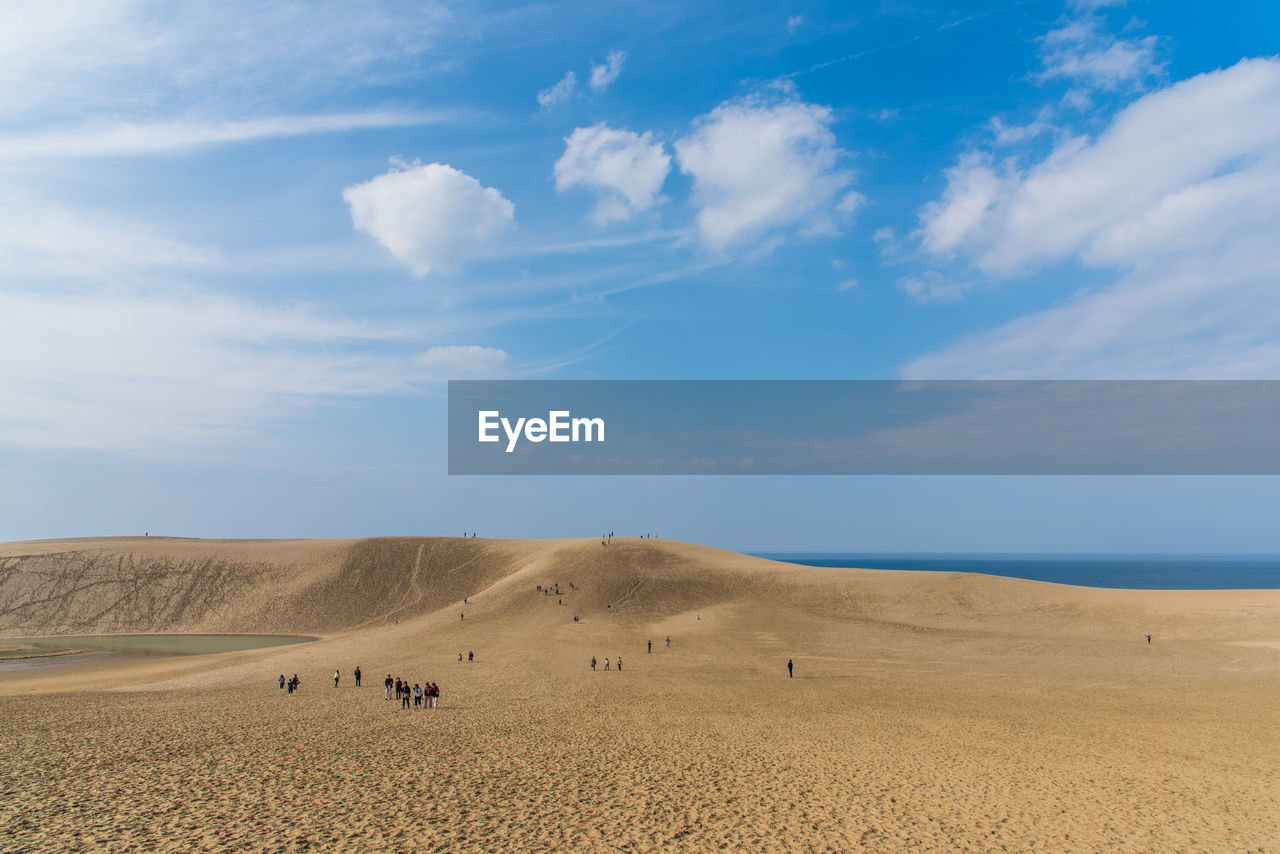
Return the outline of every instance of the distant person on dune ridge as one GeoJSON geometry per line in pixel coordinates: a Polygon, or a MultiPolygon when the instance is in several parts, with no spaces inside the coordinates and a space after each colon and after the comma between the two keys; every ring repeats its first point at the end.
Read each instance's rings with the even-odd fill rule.
{"type": "Polygon", "coordinates": [[[474,652],[469,650],[468,654],[468,658],[467,656],[468,663],[470,663],[474,661],[474,652]]]}
{"type": "Polygon", "coordinates": [[[651,639],[647,641],[648,653],[651,653],[652,649],[652,641],[651,639]]]}
{"type": "Polygon", "coordinates": [[[787,665],[788,672],[789,678],[793,678],[793,662],[789,658],[787,665]]]}
{"type": "Polygon", "coordinates": [[[671,639],[669,635],[667,636],[666,637],[666,646],[668,646],[669,647],[671,643],[671,639]]]}
{"type": "MultiPolygon", "coordinates": [[[[596,671],[597,667],[597,661],[594,655],[591,659],[590,665],[592,672],[596,671]]],[[[281,687],[283,687],[283,676],[281,676],[281,687]]]]}

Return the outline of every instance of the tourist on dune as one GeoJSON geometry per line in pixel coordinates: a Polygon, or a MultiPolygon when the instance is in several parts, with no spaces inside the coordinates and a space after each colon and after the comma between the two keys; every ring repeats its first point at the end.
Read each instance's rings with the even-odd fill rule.
{"type": "Polygon", "coordinates": [[[335,669],[333,677],[334,687],[336,688],[339,686],[340,672],[338,669],[335,669]]]}
{"type": "Polygon", "coordinates": [[[279,689],[283,691],[285,687],[286,677],[281,673],[278,678],[279,689]]]}
{"type": "Polygon", "coordinates": [[[393,685],[393,679],[389,673],[384,681],[385,691],[386,691],[385,698],[387,700],[391,700],[392,698],[391,694],[393,685]]]}
{"type": "Polygon", "coordinates": [[[354,671],[353,676],[354,674],[355,687],[361,687],[361,671],[358,665],[354,671]]]}

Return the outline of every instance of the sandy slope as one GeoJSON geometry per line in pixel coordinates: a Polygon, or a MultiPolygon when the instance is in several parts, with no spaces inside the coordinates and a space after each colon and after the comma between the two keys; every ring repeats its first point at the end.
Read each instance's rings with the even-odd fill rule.
{"type": "Polygon", "coordinates": [[[234,542],[149,538],[0,545],[0,635],[116,631],[296,632],[322,636],[311,645],[0,677],[0,850],[229,850],[815,850],[1274,850],[1280,847],[1280,592],[1110,592],[964,574],[831,570],[785,565],[688,544],[647,541],[500,541],[448,539],[234,542]],[[398,711],[382,698],[381,679],[388,672],[442,685],[440,711],[398,711]],[[304,679],[299,695],[283,695],[271,680],[281,671],[304,679]],[[623,672],[590,672],[590,656],[625,659],[623,672]],[[349,684],[356,663],[365,670],[366,688],[349,684]],[[561,584],[559,598],[535,591],[548,582],[561,584]]]}

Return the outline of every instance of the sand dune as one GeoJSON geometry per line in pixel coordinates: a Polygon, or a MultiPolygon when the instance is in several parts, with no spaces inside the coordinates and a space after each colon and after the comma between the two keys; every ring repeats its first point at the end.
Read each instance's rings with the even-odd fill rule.
{"type": "Polygon", "coordinates": [[[402,538],[338,541],[210,541],[145,538],[0,544],[0,636],[113,632],[278,632],[316,635],[315,643],[238,653],[1,675],[0,850],[711,850],[1271,850],[1280,845],[1280,741],[1274,711],[1280,698],[1280,591],[1110,591],[953,573],[907,573],[798,567],[688,544],[652,540],[520,541],[402,538]],[[441,710],[397,711],[381,695],[386,672],[442,685],[441,710]],[[280,673],[301,675],[303,690],[289,697],[271,681],[280,673]],[[622,673],[589,670],[591,656],[625,660],[622,673]],[[543,595],[536,586],[559,582],[561,595],[543,595]],[[350,687],[358,663],[369,687],[350,687]]]}

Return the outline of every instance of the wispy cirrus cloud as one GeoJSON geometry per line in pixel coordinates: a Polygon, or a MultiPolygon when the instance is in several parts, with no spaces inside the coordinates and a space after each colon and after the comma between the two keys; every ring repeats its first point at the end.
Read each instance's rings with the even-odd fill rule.
{"type": "Polygon", "coordinates": [[[246,120],[205,120],[186,118],[146,123],[97,121],[67,127],[47,128],[27,133],[0,134],[0,159],[85,158],[165,153],[222,144],[238,143],[266,139],[383,128],[414,127],[457,122],[466,118],[461,111],[439,110],[435,111],[372,111],[352,113],[311,115],[278,115],[246,120]]]}
{"type": "Polygon", "coordinates": [[[0,292],[0,443],[25,447],[144,450],[204,444],[253,433],[329,399],[411,394],[428,382],[452,378],[497,376],[505,372],[511,359],[503,350],[489,347],[431,343],[410,326],[363,322],[305,305],[265,303],[189,291],[124,295],[103,291],[73,294],[0,292]]]}

